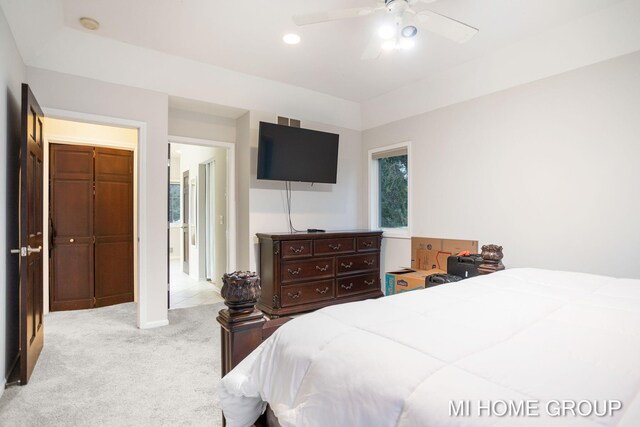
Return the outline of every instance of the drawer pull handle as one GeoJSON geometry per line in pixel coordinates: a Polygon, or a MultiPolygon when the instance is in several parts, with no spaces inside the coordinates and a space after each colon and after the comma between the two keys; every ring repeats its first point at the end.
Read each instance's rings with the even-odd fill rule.
{"type": "Polygon", "coordinates": [[[371,241],[365,241],[363,242],[363,246],[364,246],[368,248],[372,247],[373,246],[373,242],[371,241]]]}
{"type": "Polygon", "coordinates": [[[346,269],[348,269],[352,267],[353,266],[353,262],[349,262],[348,264],[342,263],[341,264],[342,267],[346,269]]]}
{"type": "Polygon", "coordinates": [[[341,287],[346,290],[350,290],[353,286],[353,283],[350,283],[347,285],[342,284],[341,287]]]}
{"type": "Polygon", "coordinates": [[[292,246],[290,246],[290,250],[295,253],[301,253],[304,249],[304,245],[302,245],[298,248],[296,248],[292,246]]]}
{"type": "Polygon", "coordinates": [[[364,263],[368,266],[372,266],[375,262],[375,260],[364,260],[364,263]]]}
{"type": "Polygon", "coordinates": [[[298,292],[292,293],[290,292],[286,294],[291,298],[294,299],[296,299],[300,297],[302,293],[301,291],[296,291],[298,292]]]}
{"type": "Polygon", "coordinates": [[[375,280],[368,281],[366,280],[363,282],[368,286],[370,286],[374,284],[375,282],[375,280]]]}
{"type": "Polygon", "coordinates": [[[303,270],[300,267],[295,270],[287,269],[287,271],[288,271],[290,275],[297,275],[303,270]]]}
{"type": "Polygon", "coordinates": [[[328,246],[333,250],[339,250],[341,248],[341,244],[339,242],[337,245],[329,244],[328,246]]]}
{"type": "Polygon", "coordinates": [[[320,294],[326,294],[328,292],[329,288],[330,287],[325,287],[324,290],[320,290],[319,288],[316,288],[316,292],[320,294]]]}
{"type": "Polygon", "coordinates": [[[316,265],[316,269],[322,272],[327,271],[329,267],[329,265],[325,265],[324,267],[319,267],[321,266],[316,265]]]}

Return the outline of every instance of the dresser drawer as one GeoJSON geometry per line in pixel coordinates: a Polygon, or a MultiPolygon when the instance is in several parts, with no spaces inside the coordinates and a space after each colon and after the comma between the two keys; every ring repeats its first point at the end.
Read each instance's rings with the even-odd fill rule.
{"type": "Polygon", "coordinates": [[[310,240],[295,240],[291,241],[283,241],[281,244],[282,259],[287,259],[299,257],[306,257],[311,255],[312,241],[310,240]]]}
{"type": "Polygon", "coordinates": [[[338,279],[337,284],[337,296],[342,297],[348,295],[380,289],[379,277],[378,273],[354,276],[338,279]]]}
{"type": "Polygon", "coordinates": [[[329,280],[326,280],[308,283],[283,286],[281,295],[282,307],[285,307],[333,299],[335,295],[334,283],[333,278],[329,280]]]}
{"type": "Polygon", "coordinates": [[[376,251],[379,250],[379,240],[378,236],[364,236],[360,237],[357,237],[357,248],[358,252],[376,251]]]}
{"type": "Polygon", "coordinates": [[[376,270],[378,269],[378,259],[379,253],[374,253],[358,255],[344,256],[338,257],[336,261],[336,266],[337,274],[348,274],[361,271],[376,270]]]}
{"type": "Polygon", "coordinates": [[[320,258],[301,261],[287,261],[282,263],[281,274],[281,282],[285,283],[307,279],[316,278],[325,278],[334,276],[334,258],[320,258]]]}
{"type": "Polygon", "coordinates": [[[314,254],[317,255],[336,254],[347,253],[355,252],[355,238],[334,238],[332,239],[316,239],[314,242],[314,254]]]}

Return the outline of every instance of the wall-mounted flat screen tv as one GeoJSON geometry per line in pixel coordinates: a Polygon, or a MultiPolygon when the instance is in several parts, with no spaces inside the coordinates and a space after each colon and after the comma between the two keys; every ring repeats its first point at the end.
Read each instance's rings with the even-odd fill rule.
{"type": "Polygon", "coordinates": [[[259,133],[257,178],[267,180],[295,181],[317,183],[336,183],[338,154],[339,135],[330,133],[269,123],[260,122],[259,133]]]}

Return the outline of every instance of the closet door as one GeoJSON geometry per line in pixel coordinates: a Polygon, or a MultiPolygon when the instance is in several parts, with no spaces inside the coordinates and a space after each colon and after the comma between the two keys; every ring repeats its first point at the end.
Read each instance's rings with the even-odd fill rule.
{"type": "Polygon", "coordinates": [[[93,261],[93,147],[51,144],[50,165],[50,197],[52,257],[50,279],[50,311],[84,309],[93,307],[94,290],[93,261]]]}
{"type": "Polygon", "coordinates": [[[133,301],[134,297],[133,275],[133,153],[129,151],[95,147],[95,221],[94,225],[95,241],[95,303],[97,307],[133,301]]]}

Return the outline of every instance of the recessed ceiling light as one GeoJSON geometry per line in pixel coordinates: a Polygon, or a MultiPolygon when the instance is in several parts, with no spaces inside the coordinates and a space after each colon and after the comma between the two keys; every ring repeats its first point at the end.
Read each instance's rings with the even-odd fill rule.
{"type": "Polygon", "coordinates": [[[98,21],[92,18],[86,17],[81,17],[79,20],[80,24],[86,29],[93,31],[94,31],[98,30],[100,25],[98,21]]]}
{"type": "Polygon", "coordinates": [[[301,38],[298,34],[292,33],[288,33],[283,36],[283,41],[287,44],[294,45],[300,43],[301,39],[301,38]]]}

